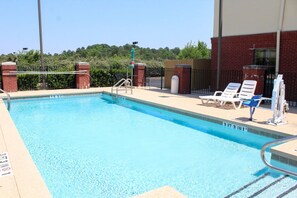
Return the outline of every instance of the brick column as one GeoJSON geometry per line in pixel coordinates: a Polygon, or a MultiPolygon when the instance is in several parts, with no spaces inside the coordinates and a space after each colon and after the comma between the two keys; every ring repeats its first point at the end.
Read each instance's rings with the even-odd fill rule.
{"type": "Polygon", "coordinates": [[[146,84],[146,65],[142,63],[136,63],[134,66],[134,71],[133,82],[134,86],[145,86],[146,84]]]}
{"type": "Polygon", "coordinates": [[[4,62],[1,64],[2,74],[2,82],[3,90],[9,92],[17,92],[18,90],[17,82],[17,78],[16,73],[14,74],[10,74],[10,71],[15,72],[16,72],[16,63],[14,62],[4,62]]]}
{"type": "Polygon", "coordinates": [[[264,90],[265,82],[265,71],[266,71],[265,67],[263,67],[255,65],[246,65],[248,66],[243,66],[243,80],[256,80],[257,82],[257,86],[255,91],[255,95],[263,94],[264,90]]]}
{"type": "Polygon", "coordinates": [[[179,78],[179,88],[178,93],[181,94],[191,94],[191,65],[181,64],[177,64],[175,68],[174,75],[177,75],[179,78]]]}
{"type": "Polygon", "coordinates": [[[90,88],[90,67],[89,63],[85,62],[79,62],[75,64],[76,71],[83,71],[81,70],[87,71],[87,74],[76,74],[76,88],[79,89],[85,89],[90,88]]]}

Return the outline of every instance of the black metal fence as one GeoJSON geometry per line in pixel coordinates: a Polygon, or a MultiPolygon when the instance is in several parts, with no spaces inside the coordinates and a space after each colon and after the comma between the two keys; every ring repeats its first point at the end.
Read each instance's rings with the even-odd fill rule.
{"type": "Polygon", "coordinates": [[[286,97],[285,97],[290,106],[295,107],[297,107],[297,73],[288,72],[284,72],[283,75],[283,77],[285,85],[286,97]]]}
{"type": "MultiPolygon", "coordinates": [[[[47,75],[41,75],[19,74],[17,77],[19,90],[32,90],[41,89],[43,81],[47,84],[47,89],[75,88],[75,75],[71,74],[47,75]]],[[[99,87],[112,86],[119,80],[126,77],[127,73],[127,68],[115,68],[107,66],[106,67],[98,66],[90,66],[91,83],[91,87],[99,87]]],[[[211,92],[216,91],[216,71],[205,69],[193,69],[191,73],[191,93],[204,94],[211,94],[211,92]]],[[[171,87],[171,78],[174,74],[174,68],[152,67],[146,67],[145,78],[146,86],[148,86],[162,89],[171,87]]],[[[290,106],[297,107],[297,72],[283,72],[283,77],[286,87],[286,99],[290,106]]],[[[240,70],[223,70],[220,74],[219,90],[223,90],[229,82],[238,82],[242,83],[243,79],[243,72],[240,70]]],[[[263,96],[268,97],[272,97],[272,92],[274,80],[275,79],[274,70],[267,70],[264,79],[263,96]]],[[[46,66],[44,71],[55,71],[59,72],[64,71],[75,71],[75,66],[46,66]]],[[[17,71],[41,71],[42,68],[38,66],[17,66],[17,71]]],[[[0,74],[0,85],[2,89],[2,77],[0,74]]]]}
{"type": "Polygon", "coordinates": [[[146,67],[145,74],[145,81],[146,86],[159,88],[162,89],[164,88],[164,68],[162,67],[146,67]]]}
{"type": "Polygon", "coordinates": [[[24,66],[18,65],[17,67],[17,71],[32,72],[37,72],[36,74],[18,74],[17,76],[18,86],[18,90],[35,90],[43,88],[52,89],[74,88],[75,88],[75,75],[71,74],[58,74],[60,75],[52,74],[39,74],[38,75],[38,71],[55,72],[63,72],[72,71],[74,70],[74,66],[69,67],[65,66],[44,66],[44,69],[39,66],[24,66]]]}
{"type": "MultiPolygon", "coordinates": [[[[75,74],[59,74],[59,72],[71,72],[75,71],[75,66],[44,66],[44,70],[39,66],[21,66],[17,65],[17,71],[36,72],[35,74],[18,74],[17,76],[18,90],[36,90],[44,88],[49,89],[60,89],[75,88],[76,86],[75,78],[75,74]],[[39,71],[52,72],[58,72],[55,74],[38,74],[39,71]]],[[[91,66],[90,69],[91,83],[91,87],[102,87],[111,86],[115,84],[119,79],[126,77],[127,69],[125,68],[115,68],[107,66],[106,67],[98,66],[91,66]]],[[[1,80],[2,76],[0,75],[1,80]]],[[[1,87],[2,89],[2,82],[1,87]]]]}
{"type": "MultiPolygon", "coordinates": [[[[191,93],[202,94],[210,94],[216,90],[216,78],[217,74],[216,71],[213,71],[205,69],[193,69],[191,73],[191,93]]],[[[151,82],[153,78],[153,83],[148,83],[147,85],[161,88],[170,88],[171,84],[171,78],[174,74],[174,68],[165,68],[167,69],[159,68],[147,68],[147,73],[146,78],[151,82]]],[[[285,97],[290,106],[297,107],[297,73],[287,72],[289,73],[283,73],[283,77],[286,88],[286,93],[285,97]]],[[[219,90],[223,90],[229,82],[236,82],[243,83],[243,74],[242,70],[223,70],[220,74],[219,90]]],[[[266,70],[264,77],[263,96],[271,98],[274,84],[274,80],[276,77],[273,70],[269,69],[270,70],[266,70]]]]}

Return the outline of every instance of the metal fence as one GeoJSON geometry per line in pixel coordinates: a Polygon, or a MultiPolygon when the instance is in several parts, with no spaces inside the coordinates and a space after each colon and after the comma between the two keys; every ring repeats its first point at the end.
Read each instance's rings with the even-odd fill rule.
{"type": "MultiPolygon", "coordinates": [[[[191,93],[202,94],[210,94],[216,90],[216,78],[217,74],[216,71],[213,71],[205,69],[193,69],[191,72],[191,93]]],[[[174,68],[147,68],[147,73],[146,77],[147,81],[152,81],[154,82],[147,85],[162,88],[170,88],[171,84],[171,78],[174,74],[174,68]]],[[[283,77],[286,87],[286,95],[285,97],[290,106],[297,107],[297,72],[287,72],[283,73],[283,77]]],[[[219,90],[223,90],[229,82],[236,82],[243,83],[243,74],[242,70],[221,70],[220,77],[219,90]]],[[[263,96],[271,98],[275,77],[274,70],[269,69],[265,71],[264,79],[263,96]]]]}
{"type": "MultiPolygon", "coordinates": [[[[72,66],[44,66],[44,72],[57,72],[56,74],[18,74],[17,76],[18,90],[27,90],[50,89],[60,89],[75,88],[76,86],[75,78],[76,78],[75,74],[62,74],[58,72],[72,72],[76,70],[74,65],[72,66]]],[[[115,84],[119,79],[126,77],[127,68],[115,68],[108,66],[104,67],[100,66],[90,66],[90,77],[91,75],[90,81],[91,87],[102,87],[111,86],[115,84]]],[[[43,70],[40,66],[25,66],[17,65],[17,71],[34,71],[38,72],[43,70]]],[[[2,88],[2,82],[1,85],[2,88]]]]}
{"type": "Polygon", "coordinates": [[[146,67],[145,74],[145,81],[146,86],[151,87],[153,87],[163,89],[164,87],[164,68],[162,67],[146,67]]]}
{"type": "Polygon", "coordinates": [[[283,75],[283,77],[285,85],[285,89],[286,93],[285,92],[285,97],[290,106],[295,107],[297,107],[297,73],[284,72],[283,75]]]}
{"type": "MultiPolygon", "coordinates": [[[[19,74],[17,77],[19,90],[34,90],[42,88],[43,77],[48,89],[75,88],[75,75],[71,74],[47,75],[41,75],[19,74]]],[[[91,80],[91,87],[97,87],[112,86],[119,80],[126,77],[127,73],[127,68],[115,68],[108,66],[104,67],[100,66],[91,66],[90,70],[91,80]]],[[[205,69],[193,69],[191,72],[191,93],[204,94],[210,94],[214,91],[216,91],[216,71],[205,69]]],[[[174,68],[152,67],[146,67],[145,75],[145,79],[144,79],[146,86],[162,89],[166,88],[169,89],[171,85],[171,78],[174,74],[174,68]]],[[[290,106],[297,107],[297,72],[284,72],[283,76],[286,87],[286,99],[290,106]]],[[[243,79],[243,74],[242,70],[221,70],[220,77],[219,90],[223,90],[229,82],[238,82],[242,83],[243,79]]],[[[267,70],[264,77],[263,97],[271,97],[275,77],[274,70],[267,70]]],[[[74,71],[76,67],[72,66],[45,66],[45,71],[74,71]]],[[[17,71],[41,71],[41,66],[21,66],[17,65],[17,71]]],[[[2,89],[2,77],[0,74],[0,85],[2,89]]]]}
{"type": "MultiPolygon", "coordinates": [[[[18,85],[18,89],[21,90],[36,90],[44,88],[49,89],[58,89],[71,88],[75,88],[75,75],[71,74],[58,74],[60,75],[54,74],[18,74],[17,77],[18,85]]],[[[75,70],[74,66],[44,66],[44,70],[42,71],[51,72],[62,72],[73,71],[75,70]]],[[[27,66],[17,65],[17,71],[34,71],[38,72],[43,70],[40,66],[27,66]]]]}

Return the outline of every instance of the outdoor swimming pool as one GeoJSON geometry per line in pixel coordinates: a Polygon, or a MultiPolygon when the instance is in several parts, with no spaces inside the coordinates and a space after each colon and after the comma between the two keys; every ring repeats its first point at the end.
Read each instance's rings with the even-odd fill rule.
{"type": "Polygon", "coordinates": [[[53,97],[12,100],[11,115],[29,151],[48,187],[54,197],[130,197],[164,186],[171,186],[189,197],[222,197],[238,189],[267,171],[260,158],[260,149],[262,145],[271,139],[244,131],[232,129],[219,124],[201,120],[121,98],[114,102],[111,96],[103,94],[95,94],[91,95],[53,97]]]}

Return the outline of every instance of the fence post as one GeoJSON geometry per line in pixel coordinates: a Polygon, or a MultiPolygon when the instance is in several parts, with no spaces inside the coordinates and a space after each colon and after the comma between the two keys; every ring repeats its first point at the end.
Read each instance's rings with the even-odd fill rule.
{"type": "Polygon", "coordinates": [[[76,71],[85,71],[88,73],[84,74],[76,74],[76,88],[79,89],[85,89],[90,88],[90,67],[89,63],[85,62],[79,62],[75,64],[76,71]]]}
{"type": "Polygon", "coordinates": [[[10,71],[12,71],[16,72],[16,63],[14,62],[4,62],[1,64],[2,68],[2,79],[3,85],[2,83],[3,89],[4,91],[11,92],[17,92],[18,90],[17,82],[17,78],[16,73],[14,74],[10,74],[10,71]]]}

